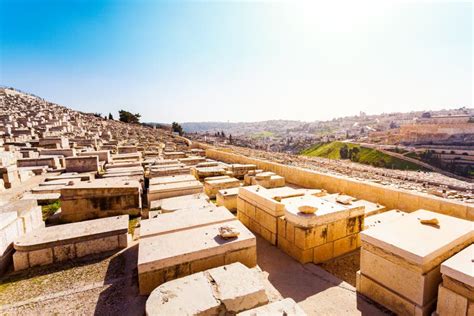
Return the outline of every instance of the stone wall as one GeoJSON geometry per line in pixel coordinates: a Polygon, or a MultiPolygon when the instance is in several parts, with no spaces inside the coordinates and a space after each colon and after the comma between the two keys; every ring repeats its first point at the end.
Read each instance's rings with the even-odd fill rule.
{"type": "Polygon", "coordinates": [[[401,189],[393,188],[374,183],[361,181],[347,177],[327,174],[302,168],[280,164],[259,159],[248,157],[230,152],[229,149],[220,149],[204,146],[201,147],[206,147],[206,154],[208,158],[219,160],[229,163],[234,163],[255,164],[258,168],[273,172],[285,177],[287,182],[307,188],[321,188],[326,190],[330,193],[343,193],[351,196],[387,206],[387,209],[397,209],[410,212],[420,209],[425,209],[440,213],[449,215],[464,219],[474,220],[474,206],[463,203],[425,194],[401,189]]]}

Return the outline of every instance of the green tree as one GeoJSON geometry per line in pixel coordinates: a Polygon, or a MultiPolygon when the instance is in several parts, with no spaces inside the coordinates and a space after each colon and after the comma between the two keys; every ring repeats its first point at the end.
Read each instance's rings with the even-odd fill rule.
{"type": "Polygon", "coordinates": [[[348,146],[345,143],[342,148],[341,146],[339,153],[340,151],[340,155],[341,159],[347,159],[349,154],[348,146]]]}
{"type": "Polygon", "coordinates": [[[172,125],[172,131],[177,133],[181,136],[183,135],[183,131],[182,127],[179,123],[175,122],[173,122],[172,125]]]}
{"type": "Polygon", "coordinates": [[[140,119],[141,115],[137,113],[138,114],[133,114],[129,112],[124,110],[120,110],[119,113],[119,120],[126,123],[138,124],[140,119]]]}
{"type": "Polygon", "coordinates": [[[109,112],[108,118],[109,120],[113,120],[114,119],[112,114],[110,113],[109,112]]]}

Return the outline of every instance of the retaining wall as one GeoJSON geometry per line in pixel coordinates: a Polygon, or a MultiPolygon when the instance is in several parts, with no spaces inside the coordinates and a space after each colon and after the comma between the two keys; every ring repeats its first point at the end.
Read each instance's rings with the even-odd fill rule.
{"type": "Polygon", "coordinates": [[[384,205],[389,209],[398,209],[403,211],[410,212],[420,209],[425,209],[440,213],[449,215],[464,219],[474,220],[474,205],[450,200],[422,193],[389,187],[380,184],[362,181],[342,176],[332,175],[298,167],[290,166],[249,157],[233,153],[227,148],[223,149],[213,148],[207,145],[199,144],[201,148],[206,149],[206,156],[209,158],[223,161],[229,163],[234,163],[255,164],[260,169],[273,172],[285,177],[287,182],[307,188],[321,188],[326,190],[330,193],[343,193],[357,198],[366,200],[384,205]]]}

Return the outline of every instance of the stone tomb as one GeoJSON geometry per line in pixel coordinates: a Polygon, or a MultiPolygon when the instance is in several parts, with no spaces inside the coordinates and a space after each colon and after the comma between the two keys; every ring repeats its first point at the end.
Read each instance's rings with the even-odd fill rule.
{"type": "Polygon", "coordinates": [[[93,156],[70,157],[65,158],[66,163],[65,168],[66,168],[66,172],[98,172],[99,170],[99,157],[95,155],[93,156]]]}
{"type": "Polygon", "coordinates": [[[7,189],[19,186],[21,183],[19,175],[18,168],[16,165],[12,165],[4,167],[0,167],[0,173],[2,174],[2,178],[4,186],[7,189]]]}
{"type": "Polygon", "coordinates": [[[204,190],[205,194],[209,196],[209,198],[213,199],[216,198],[216,195],[219,190],[223,189],[227,189],[240,187],[240,182],[237,178],[225,177],[227,178],[219,179],[205,179],[204,182],[204,190]]]}
{"type": "Polygon", "coordinates": [[[12,261],[12,255],[14,251],[13,246],[13,241],[21,235],[22,231],[21,223],[18,218],[17,212],[4,212],[0,213],[0,276],[5,272],[12,261]]]}
{"type": "Polygon", "coordinates": [[[473,227],[472,222],[425,210],[418,210],[399,219],[367,230],[360,234],[362,243],[360,265],[360,272],[357,276],[357,291],[375,301],[385,306],[397,314],[406,315],[430,315],[435,308],[438,294],[438,286],[441,281],[440,264],[473,242],[473,227]]]}
{"type": "Polygon", "coordinates": [[[70,186],[63,187],[61,190],[61,219],[65,221],[78,221],[88,219],[127,214],[134,215],[139,215],[141,211],[141,186],[138,181],[115,178],[109,179],[99,179],[89,182],[80,182],[70,186]]]}
{"type": "Polygon", "coordinates": [[[191,167],[183,164],[177,164],[175,165],[170,165],[158,166],[152,165],[149,170],[149,176],[150,178],[157,177],[163,177],[167,176],[176,175],[188,174],[190,173],[191,167]]]}
{"type": "Polygon", "coordinates": [[[195,167],[191,168],[191,172],[195,177],[196,179],[201,180],[208,177],[222,176],[226,175],[226,171],[223,167],[215,166],[213,167],[195,167]]]}
{"type": "Polygon", "coordinates": [[[216,204],[219,206],[223,206],[225,207],[232,212],[236,212],[237,210],[237,199],[239,190],[239,186],[234,188],[226,189],[219,190],[217,194],[216,195],[216,204]]]}
{"type": "Polygon", "coordinates": [[[272,188],[276,188],[285,186],[285,178],[276,174],[272,172],[263,172],[255,175],[252,179],[252,185],[259,185],[269,189],[272,188]]]}
{"type": "Polygon", "coordinates": [[[233,177],[240,179],[243,179],[245,175],[252,171],[254,171],[257,169],[256,165],[252,164],[232,164],[226,169],[232,172],[233,177]]]}
{"type": "Polygon", "coordinates": [[[447,315],[454,316],[463,316],[474,315],[474,244],[471,245],[453,256],[441,264],[442,284],[440,284],[438,293],[437,314],[441,316],[447,315]]]}
{"type": "Polygon", "coordinates": [[[278,232],[277,241],[278,247],[297,260],[302,263],[306,263],[310,262],[319,263],[338,257],[354,250],[360,245],[359,240],[359,232],[362,230],[364,221],[364,206],[358,206],[349,207],[329,202],[319,197],[309,195],[305,195],[300,197],[294,197],[281,200],[285,206],[284,217],[278,218],[278,232]],[[308,209],[315,211],[313,214],[305,213],[308,209]]]}
{"type": "Polygon", "coordinates": [[[138,272],[140,295],[148,294],[159,285],[171,280],[208,269],[240,261],[248,267],[254,267],[256,263],[256,237],[237,220],[224,223],[235,227],[240,233],[237,238],[225,239],[220,237],[219,230],[223,223],[215,224],[183,230],[146,238],[140,240],[138,259],[138,272]]]}
{"type": "Polygon", "coordinates": [[[41,156],[43,157],[33,158],[26,158],[18,159],[17,162],[17,166],[20,167],[45,166],[49,166],[47,167],[53,169],[57,169],[61,168],[60,159],[56,156],[41,156]]]}
{"type": "Polygon", "coordinates": [[[146,315],[231,315],[266,304],[269,300],[262,280],[255,269],[251,269],[238,262],[200,272],[175,280],[170,281],[157,287],[150,295],[146,303],[146,315]]]}
{"type": "Polygon", "coordinates": [[[140,228],[140,239],[179,231],[199,227],[206,226],[210,224],[227,222],[236,220],[232,213],[224,207],[216,207],[211,204],[207,207],[201,208],[195,208],[180,210],[170,213],[160,214],[155,218],[141,221],[140,228]]]}
{"type": "Polygon", "coordinates": [[[182,209],[199,208],[208,206],[213,204],[209,202],[209,198],[203,193],[197,193],[199,194],[186,195],[158,200],[154,201],[151,201],[149,206],[150,210],[159,210],[163,213],[167,213],[182,209]]]}
{"type": "Polygon", "coordinates": [[[248,187],[240,187],[237,199],[237,218],[253,232],[261,236],[275,246],[277,242],[277,224],[278,218],[284,215],[284,204],[280,202],[283,198],[293,196],[299,196],[304,194],[294,189],[287,187],[282,188],[277,191],[272,191],[260,186],[250,186],[248,187]]]}
{"type": "Polygon", "coordinates": [[[196,165],[199,163],[204,162],[207,160],[203,157],[198,157],[194,156],[194,157],[181,158],[177,160],[180,160],[178,161],[186,165],[196,165]]]}
{"type": "Polygon", "coordinates": [[[377,203],[369,202],[371,201],[361,200],[347,195],[339,194],[328,194],[322,198],[333,203],[351,206],[364,206],[365,210],[365,216],[369,216],[381,213],[386,211],[386,207],[377,203]]]}
{"type": "Polygon", "coordinates": [[[42,210],[35,200],[18,200],[5,205],[1,206],[1,212],[16,212],[19,223],[20,230],[20,234],[24,234],[45,226],[42,216],[42,210]]]}
{"type": "Polygon", "coordinates": [[[163,152],[163,157],[166,159],[172,159],[185,158],[187,157],[186,153],[182,152],[163,152]]]}
{"type": "Polygon", "coordinates": [[[176,175],[164,177],[160,177],[150,178],[149,181],[149,185],[156,185],[181,182],[186,182],[195,180],[195,179],[192,175],[188,174],[183,174],[185,175],[176,175]]]}
{"type": "Polygon", "coordinates": [[[45,265],[109,251],[127,247],[128,239],[128,215],[119,216],[48,227],[33,231],[15,240],[14,247],[16,251],[13,256],[14,266],[15,271],[27,269],[36,266],[45,265]]]}
{"type": "Polygon", "coordinates": [[[202,192],[203,188],[202,184],[196,180],[190,180],[192,181],[178,182],[174,182],[162,184],[152,185],[148,188],[147,197],[148,203],[155,200],[173,197],[194,194],[202,192]]]}

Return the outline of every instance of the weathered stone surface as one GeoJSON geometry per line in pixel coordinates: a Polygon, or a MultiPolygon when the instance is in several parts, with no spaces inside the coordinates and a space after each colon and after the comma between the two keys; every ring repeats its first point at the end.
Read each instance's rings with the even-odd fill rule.
{"type": "Polygon", "coordinates": [[[405,216],[400,219],[382,226],[362,232],[361,237],[362,242],[366,242],[401,257],[405,260],[418,266],[431,268],[433,260],[442,257],[447,258],[452,252],[453,248],[462,244],[472,242],[474,234],[472,227],[472,222],[437,213],[424,210],[419,210],[405,216]],[[428,218],[433,218],[437,218],[440,223],[438,227],[420,224],[419,219],[428,218]]]}
{"type": "Polygon", "coordinates": [[[268,302],[268,298],[262,280],[254,269],[249,269],[239,262],[197,273],[164,283],[153,290],[148,299],[146,305],[146,315],[230,315],[259,306],[268,302]]]}
{"type": "Polygon", "coordinates": [[[228,265],[208,270],[207,272],[215,283],[216,288],[216,292],[215,296],[223,303],[227,312],[235,313],[259,306],[268,302],[268,298],[265,292],[265,288],[254,272],[240,263],[235,263],[228,265]]]}
{"type": "Polygon", "coordinates": [[[90,240],[127,233],[128,229],[128,215],[119,216],[93,220],[56,226],[51,226],[33,231],[15,240],[14,246],[17,251],[29,251],[74,243],[83,241],[90,240]]]}
{"type": "Polygon", "coordinates": [[[407,215],[408,213],[400,211],[401,210],[391,210],[389,211],[369,216],[365,218],[364,225],[364,229],[369,229],[395,221],[407,215]]]}
{"type": "Polygon", "coordinates": [[[441,273],[457,281],[474,288],[474,243],[468,247],[453,256],[445,261],[441,265],[441,273]]]}
{"type": "Polygon", "coordinates": [[[287,298],[280,301],[273,302],[266,305],[254,308],[237,314],[239,316],[268,316],[277,315],[281,316],[285,315],[290,316],[305,316],[306,314],[297,304],[292,298],[287,298]]]}
{"type": "Polygon", "coordinates": [[[148,190],[147,197],[148,201],[150,201],[178,196],[194,194],[202,192],[204,186],[200,182],[196,180],[191,180],[193,181],[169,183],[154,185],[150,186],[148,190]]]}
{"type": "Polygon", "coordinates": [[[141,221],[140,234],[140,238],[145,238],[179,231],[208,225],[216,223],[222,223],[235,220],[235,218],[225,207],[215,207],[209,208],[202,208],[190,209],[183,211],[179,210],[175,212],[162,214],[159,215],[155,218],[141,221]]]}
{"type": "Polygon", "coordinates": [[[219,314],[221,304],[214,296],[212,288],[207,277],[202,273],[197,273],[179,279],[170,281],[156,288],[150,295],[146,304],[146,315],[152,316],[157,315],[215,315],[219,314]]]}

